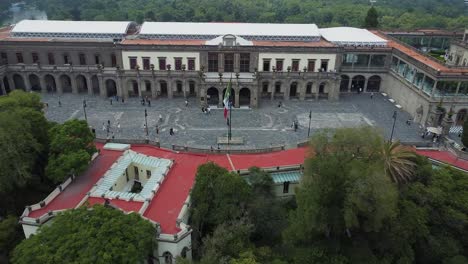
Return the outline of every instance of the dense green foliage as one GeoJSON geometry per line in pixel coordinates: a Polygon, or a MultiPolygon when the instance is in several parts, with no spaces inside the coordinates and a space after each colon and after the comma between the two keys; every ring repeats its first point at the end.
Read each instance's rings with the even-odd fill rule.
{"type": "MultiPolygon", "coordinates": [[[[304,175],[300,187],[295,190],[297,206],[286,206],[284,202],[275,198],[271,191],[272,181],[268,174],[256,168],[250,169],[250,176],[246,179],[250,186],[246,186],[238,182],[238,177],[213,164],[201,165],[194,188],[199,196],[219,197],[220,201],[228,201],[228,207],[236,203],[240,205],[237,213],[233,217],[220,222],[211,222],[210,229],[199,237],[202,243],[195,246],[200,248],[198,258],[200,264],[222,263],[231,264],[248,264],[321,263],[325,264],[372,263],[386,264],[399,263],[468,263],[468,175],[448,167],[434,169],[427,159],[409,153],[407,149],[395,142],[387,143],[375,129],[364,127],[341,129],[316,133],[311,140],[311,155],[306,159],[304,175]],[[242,194],[235,199],[227,189],[217,193],[216,188],[227,188],[222,186],[237,186],[242,194]],[[288,221],[280,216],[289,215],[288,221]],[[223,178],[223,174],[233,176],[223,178]]],[[[208,198],[202,203],[194,204],[192,209],[205,208],[209,219],[218,214],[223,215],[223,204],[208,198]]]]}
{"type": "MultiPolygon", "coordinates": [[[[227,22],[233,21],[242,22],[315,23],[322,27],[337,26],[354,26],[359,27],[363,25],[369,6],[369,0],[336,0],[332,1],[320,0],[257,0],[253,1],[243,0],[186,0],[182,1],[170,0],[28,0],[47,12],[49,19],[94,20],[128,20],[140,22],[147,21],[193,21],[204,22],[208,21],[227,22]]],[[[378,2],[376,7],[380,15],[380,25],[384,28],[408,29],[425,27],[454,28],[463,29],[468,23],[463,1],[459,0],[388,0],[378,2]]]]}
{"type": "Polygon", "coordinates": [[[50,144],[50,151],[49,162],[46,168],[46,173],[48,177],[56,183],[60,183],[70,176],[73,173],[78,175],[85,171],[91,159],[93,153],[97,151],[93,143],[94,137],[87,124],[86,121],[74,119],[61,124],[57,124],[51,128],[49,132],[51,141],[50,144]]]}
{"type": "Polygon", "coordinates": [[[367,28],[377,28],[379,24],[378,19],[378,14],[377,10],[373,7],[371,7],[368,11],[366,16],[365,19],[364,24],[363,26],[367,28]]]}
{"type": "Polygon", "coordinates": [[[148,221],[133,213],[128,215],[118,210],[99,205],[95,205],[91,210],[85,207],[68,211],[54,218],[52,225],[40,226],[39,233],[26,240],[24,240],[15,248],[12,260],[16,264],[27,263],[93,263],[139,263],[151,254],[156,244],[154,240],[155,234],[155,227],[148,221]]]}

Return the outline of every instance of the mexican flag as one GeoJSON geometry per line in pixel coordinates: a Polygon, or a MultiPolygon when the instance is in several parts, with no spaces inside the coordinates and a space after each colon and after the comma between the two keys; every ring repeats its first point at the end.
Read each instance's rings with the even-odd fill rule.
{"type": "Polygon", "coordinates": [[[229,100],[231,93],[231,88],[232,86],[231,79],[228,84],[227,88],[225,92],[223,101],[224,105],[224,118],[226,119],[228,114],[230,101],[229,100]]]}

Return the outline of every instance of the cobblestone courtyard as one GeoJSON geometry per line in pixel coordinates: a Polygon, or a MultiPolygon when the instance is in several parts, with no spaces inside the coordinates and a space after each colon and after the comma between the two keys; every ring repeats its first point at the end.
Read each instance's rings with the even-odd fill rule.
{"type": "MultiPolygon", "coordinates": [[[[407,113],[398,109],[384,97],[377,93],[372,100],[368,94],[342,96],[338,102],[320,101],[282,101],[283,106],[278,108],[279,101],[262,100],[258,109],[233,109],[232,116],[232,137],[243,137],[244,145],[233,148],[261,148],[282,145],[291,145],[306,140],[309,126],[309,110],[313,111],[310,125],[312,134],[319,129],[326,128],[351,127],[363,125],[370,125],[379,127],[386,137],[389,138],[393,122],[392,116],[394,111],[398,112],[394,136],[404,142],[422,142],[420,135],[421,128],[416,123],[409,126],[405,123],[411,116],[407,113]],[[295,119],[299,121],[299,129],[295,132],[291,126],[295,119]]],[[[185,107],[184,98],[151,100],[151,107],[142,106],[138,98],[131,98],[123,103],[114,101],[111,106],[110,101],[94,96],[65,94],[59,97],[51,94],[43,94],[41,99],[49,104],[46,114],[48,119],[58,122],[63,122],[72,118],[85,119],[82,104],[84,98],[87,104],[86,112],[89,124],[96,129],[97,137],[107,138],[107,131],[102,127],[109,119],[111,123],[111,132],[116,138],[129,139],[143,139],[147,137],[144,128],[145,121],[144,110],[147,109],[148,115],[147,119],[149,130],[149,136],[150,140],[159,139],[162,147],[170,147],[172,144],[206,148],[212,146],[216,149],[218,137],[227,135],[227,126],[222,109],[212,109],[210,114],[204,114],[194,98],[190,99],[188,107],[185,107]],[[175,136],[169,136],[169,128],[174,128],[175,136]],[[157,124],[159,128],[159,134],[155,134],[157,124]],[[117,128],[118,122],[121,127],[119,132],[117,128]],[[163,117],[159,122],[159,115],[163,117]]]]}

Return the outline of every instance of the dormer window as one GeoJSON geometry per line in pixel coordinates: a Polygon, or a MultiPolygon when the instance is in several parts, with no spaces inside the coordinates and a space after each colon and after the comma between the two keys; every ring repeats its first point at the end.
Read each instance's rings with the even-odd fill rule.
{"type": "Polygon", "coordinates": [[[235,46],[236,44],[236,36],[232,35],[225,35],[223,38],[223,46],[235,46]]]}

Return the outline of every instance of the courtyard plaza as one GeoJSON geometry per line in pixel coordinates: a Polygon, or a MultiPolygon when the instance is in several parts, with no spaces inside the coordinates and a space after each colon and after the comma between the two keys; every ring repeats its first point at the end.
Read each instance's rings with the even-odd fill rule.
{"type": "MultiPolygon", "coordinates": [[[[393,113],[397,110],[397,115],[393,137],[405,143],[420,143],[429,141],[420,137],[423,128],[416,124],[406,125],[407,120],[411,118],[410,114],[398,108],[392,103],[388,101],[389,98],[377,93],[371,98],[370,93],[360,94],[342,95],[338,101],[313,100],[309,101],[290,100],[286,101],[274,100],[261,100],[258,109],[242,108],[232,108],[232,137],[242,137],[244,145],[230,145],[231,149],[242,149],[265,148],[284,145],[288,147],[307,140],[309,121],[309,112],[311,110],[310,135],[321,129],[328,128],[351,127],[369,125],[378,127],[388,140],[390,136],[393,124],[393,113]],[[294,131],[293,123],[296,119],[299,125],[297,131],[294,131]],[[282,106],[278,107],[280,101],[282,106]]],[[[45,111],[46,116],[49,120],[61,123],[74,118],[85,119],[82,100],[86,100],[86,111],[88,123],[95,129],[97,138],[136,139],[146,139],[145,124],[145,108],[147,112],[147,119],[149,140],[160,140],[161,147],[169,148],[173,145],[201,148],[217,148],[217,138],[227,136],[228,127],[223,115],[223,109],[212,107],[210,114],[203,113],[199,104],[195,98],[189,98],[187,107],[183,98],[151,100],[151,106],[142,106],[140,98],[128,98],[124,103],[113,100],[111,105],[110,100],[95,96],[64,94],[60,96],[53,94],[42,94],[42,101],[49,104],[45,111]],[[102,127],[107,125],[110,120],[110,134],[102,127]],[[169,133],[171,127],[175,133],[172,137],[169,133]],[[156,125],[159,129],[159,134],[156,133],[156,125]],[[120,130],[116,127],[120,123],[120,130]]],[[[228,147],[221,145],[221,149],[228,147]]]]}

